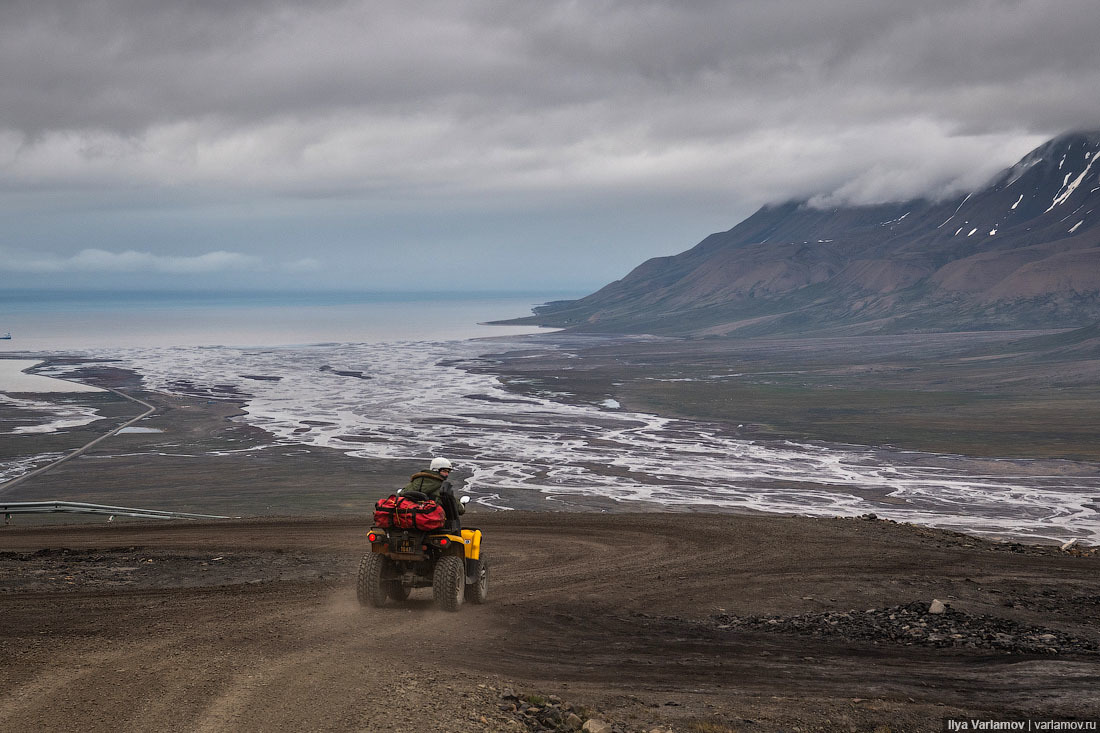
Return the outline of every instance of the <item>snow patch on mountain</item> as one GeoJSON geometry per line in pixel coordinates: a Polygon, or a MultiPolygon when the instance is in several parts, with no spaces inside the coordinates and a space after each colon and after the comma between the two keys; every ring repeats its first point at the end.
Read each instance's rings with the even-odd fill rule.
{"type": "Polygon", "coordinates": [[[941,228],[956,215],[957,215],[959,211],[971,197],[973,193],[968,193],[961,203],[960,203],[951,216],[947,218],[944,222],[940,224],[937,228],[941,228]]]}
{"type": "Polygon", "coordinates": [[[1100,151],[1093,153],[1086,167],[1077,178],[1067,185],[1066,182],[1073,173],[1067,174],[1066,178],[1063,183],[1063,188],[1055,198],[1051,205],[1046,211],[1051,211],[1054,207],[1063,203],[1070,197],[1089,172],[1100,155],[1100,151]]]}

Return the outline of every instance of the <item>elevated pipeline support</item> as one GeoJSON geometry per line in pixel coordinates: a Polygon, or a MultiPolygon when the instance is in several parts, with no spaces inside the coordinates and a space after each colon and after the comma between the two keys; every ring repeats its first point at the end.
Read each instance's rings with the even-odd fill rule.
{"type": "Polygon", "coordinates": [[[37,502],[0,502],[0,511],[5,517],[5,524],[10,524],[12,514],[51,513],[74,513],[107,515],[109,520],[115,516],[156,519],[185,519],[189,520],[206,519],[239,519],[240,517],[156,510],[95,504],[79,502],[57,501],[41,501],[37,502]]]}

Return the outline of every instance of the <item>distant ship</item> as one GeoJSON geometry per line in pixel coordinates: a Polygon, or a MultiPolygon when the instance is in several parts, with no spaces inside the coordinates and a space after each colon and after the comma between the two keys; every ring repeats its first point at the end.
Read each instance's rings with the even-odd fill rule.
{"type": "Polygon", "coordinates": [[[10,333],[11,332],[0,335],[0,340],[11,340],[12,337],[10,333]]]}

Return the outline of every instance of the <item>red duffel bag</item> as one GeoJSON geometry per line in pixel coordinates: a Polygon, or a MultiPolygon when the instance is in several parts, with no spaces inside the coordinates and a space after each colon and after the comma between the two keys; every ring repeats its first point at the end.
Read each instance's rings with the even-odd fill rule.
{"type": "Polygon", "coordinates": [[[394,526],[404,529],[427,531],[443,528],[446,516],[442,506],[432,500],[424,501],[417,501],[403,497],[397,497],[397,502],[393,517],[394,526]]]}
{"type": "Polygon", "coordinates": [[[382,528],[390,528],[394,526],[394,517],[395,511],[399,498],[396,494],[376,502],[374,514],[374,526],[382,528]]]}

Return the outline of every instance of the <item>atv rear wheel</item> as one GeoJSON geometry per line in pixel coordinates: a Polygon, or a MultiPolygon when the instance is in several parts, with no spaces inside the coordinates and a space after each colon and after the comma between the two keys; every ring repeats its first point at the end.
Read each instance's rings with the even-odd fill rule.
{"type": "Polygon", "coordinates": [[[388,558],[381,554],[372,552],[365,555],[362,560],[360,565],[357,584],[357,595],[360,605],[367,605],[378,608],[384,605],[387,597],[387,592],[392,581],[383,580],[383,571],[388,562],[388,558]]]}
{"type": "Polygon", "coordinates": [[[432,587],[434,600],[442,610],[454,612],[458,610],[463,600],[465,580],[465,571],[463,558],[455,555],[446,555],[438,559],[434,570],[432,587]]]}
{"type": "Polygon", "coordinates": [[[470,560],[470,575],[476,579],[474,583],[465,584],[465,600],[475,604],[484,604],[487,598],[489,583],[489,561],[485,553],[481,553],[480,560],[470,560]]]}

